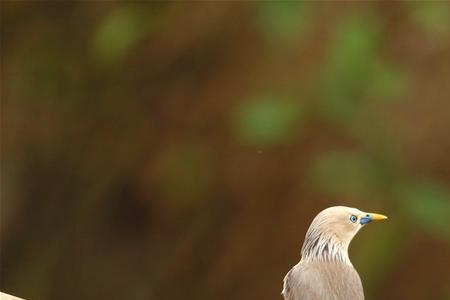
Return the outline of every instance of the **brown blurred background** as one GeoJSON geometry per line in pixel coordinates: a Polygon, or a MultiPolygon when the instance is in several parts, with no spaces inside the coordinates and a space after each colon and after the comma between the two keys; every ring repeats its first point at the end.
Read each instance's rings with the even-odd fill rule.
{"type": "Polygon", "coordinates": [[[328,206],[345,205],[389,215],[389,222],[366,227],[353,241],[349,255],[361,275],[367,299],[450,299],[450,7],[448,2],[361,2],[141,2],[109,1],[75,2],[1,1],[1,290],[28,299],[279,299],[283,276],[300,258],[300,248],[306,230],[315,214],[328,206]]]}

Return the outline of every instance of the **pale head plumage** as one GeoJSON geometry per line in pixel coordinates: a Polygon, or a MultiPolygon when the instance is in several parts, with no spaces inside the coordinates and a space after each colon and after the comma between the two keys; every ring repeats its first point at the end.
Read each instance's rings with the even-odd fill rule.
{"type": "Polygon", "coordinates": [[[350,242],[363,225],[358,221],[368,214],[357,209],[343,206],[334,206],[326,209],[320,212],[315,218],[308,229],[302,249],[302,260],[309,261],[313,260],[326,261],[339,261],[350,264],[351,263],[348,257],[348,249],[350,242]],[[352,221],[355,217],[358,219],[352,221]]]}

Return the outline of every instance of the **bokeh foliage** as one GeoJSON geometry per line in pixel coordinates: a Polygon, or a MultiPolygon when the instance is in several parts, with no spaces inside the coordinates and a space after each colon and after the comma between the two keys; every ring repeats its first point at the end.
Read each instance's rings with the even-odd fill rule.
{"type": "Polygon", "coordinates": [[[367,299],[449,299],[450,230],[447,221],[450,210],[450,43],[449,4],[445,2],[366,3],[260,2],[41,2],[1,1],[1,21],[1,290],[29,299],[277,299],[284,274],[299,258],[300,243],[313,216],[324,207],[342,204],[389,215],[389,222],[364,228],[353,243],[349,253],[363,280],[367,299]]]}

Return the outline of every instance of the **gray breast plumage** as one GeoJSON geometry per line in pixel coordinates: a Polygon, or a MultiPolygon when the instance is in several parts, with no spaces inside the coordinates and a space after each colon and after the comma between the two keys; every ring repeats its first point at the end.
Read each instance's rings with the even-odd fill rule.
{"type": "Polygon", "coordinates": [[[309,262],[301,261],[290,270],[284,278],[283,295],[286,300],[364,300],[363,288],[358,274],[352,265],[343,262],[315,261],[309,262]]]}

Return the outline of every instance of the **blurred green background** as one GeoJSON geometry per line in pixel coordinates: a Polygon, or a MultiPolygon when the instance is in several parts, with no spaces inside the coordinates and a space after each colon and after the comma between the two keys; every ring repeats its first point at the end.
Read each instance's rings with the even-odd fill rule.
{"type": "Polygon", "coordinates": [[[328,206],[345,205],[389,215],[389,222],[366,227],[353,241],[349,254],[363,281],[367,299],[450,299],[450,7],[448,2],[337,2],[130,2],[112,1],[74,2],[1,1],[1,290],[29,299],[279,299],[284,274],[299,260],[303,237],[314,215],[328,206]]]}

